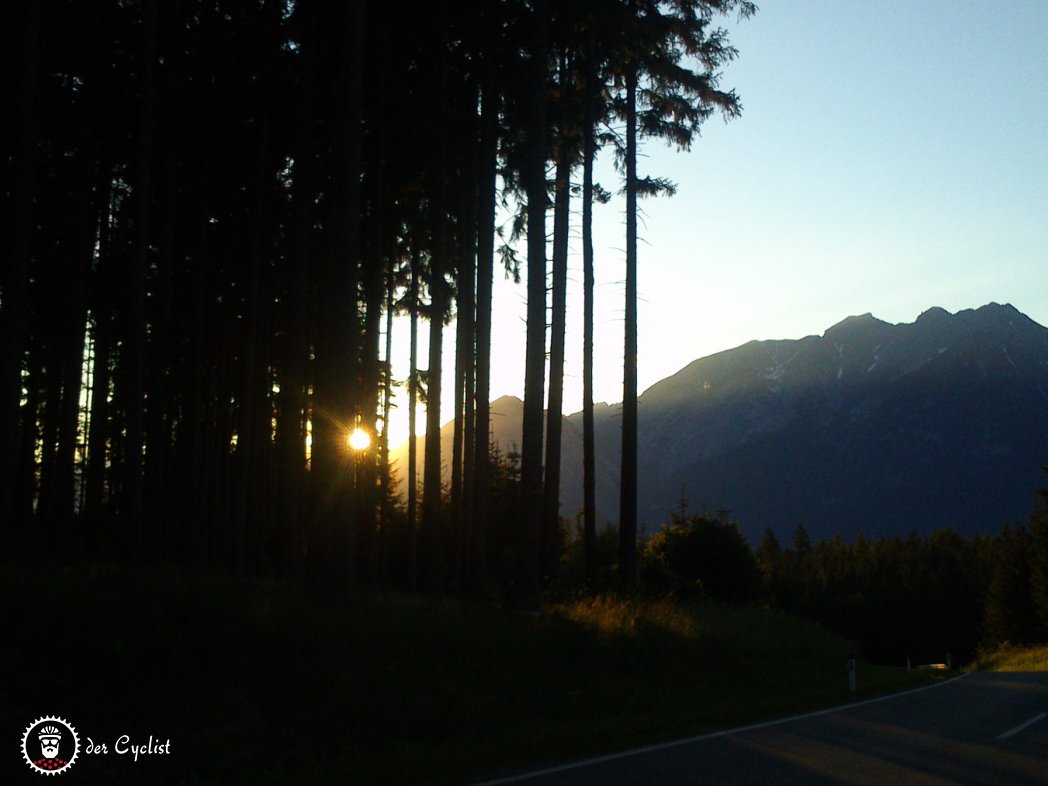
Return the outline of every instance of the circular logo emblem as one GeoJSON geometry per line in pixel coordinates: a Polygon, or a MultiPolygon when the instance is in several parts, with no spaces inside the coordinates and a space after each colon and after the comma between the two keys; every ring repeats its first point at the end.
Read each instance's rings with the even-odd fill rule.
{"type": "Polygon", "coordinates": [[[28,765],[38,773],[49,775],[62,773],[73,765],[79,751],[79,741],[75,730],[67,721],[55,716],[46,716],[38,719],[28,726],[23,736],[21,747],[23,756],[28,765]]]}

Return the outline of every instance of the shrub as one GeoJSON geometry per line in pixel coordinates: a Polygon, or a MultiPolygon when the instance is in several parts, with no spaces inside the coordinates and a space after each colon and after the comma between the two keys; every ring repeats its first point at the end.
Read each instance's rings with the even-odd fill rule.
{"type": "Polygon", "coordinates": [[[646,542],[642,564],[642,577],[648,590],[657,593],[670,592],[681,595],[692,595],[703,592],[716,599],[727,601],[748,601],[756,597],[761,583],[758,566],[747,541],[735,523],[709,514],[676,517],[646,542]]]}

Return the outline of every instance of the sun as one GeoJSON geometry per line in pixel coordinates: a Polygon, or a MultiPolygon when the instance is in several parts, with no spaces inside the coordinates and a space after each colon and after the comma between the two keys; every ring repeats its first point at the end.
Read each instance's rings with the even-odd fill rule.
{"type": "Polygon", "coordinates": [[[348,438],[348,443],[349,447],[356,451],[363,451],[370,447],[371,441],[369,433],[365,430],[359,427],[354,429],[348,438]]]}

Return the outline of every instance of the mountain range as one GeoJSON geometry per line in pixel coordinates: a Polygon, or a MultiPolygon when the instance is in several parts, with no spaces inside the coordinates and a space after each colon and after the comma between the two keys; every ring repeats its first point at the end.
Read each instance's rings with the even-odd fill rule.
{"type": "MultiPolygon", "coordinates": [[[[639,396],[639,519],[646,532],[655,531],[684,500],[690,510],[727,511],[753,542],[769,527],[784,539],[801,522],[813,537],[902,535],[951,527],[963,534],[996,532],[1003,524],[1027,518],[1037,490],[1048,483],[1040,468],[1048,462],[1048,330],[1009,305],[990,304],[952,314],[938,307],[923,312],[914,323],[890,324],[867,314],[849,317],[819,335],[793,340],[754,341],[695,361],[639,396]]],[[[618,514],[620,405],[597,404],[595,411],[597,520],[615,523],[618,514]]],[[[573,519],[582,506],[582,413],[564,418],[562,449],[561,515],[573,519]]],[[[492,403],[492,437],[505,451],[519,444],[522,405],[518,398],[504,397],[492,403]]],[[[406,444],[392,456],[406,468],[406,444]]],[[[450,423],[442,432],[442,443],[451,445],[450,423]]]]}

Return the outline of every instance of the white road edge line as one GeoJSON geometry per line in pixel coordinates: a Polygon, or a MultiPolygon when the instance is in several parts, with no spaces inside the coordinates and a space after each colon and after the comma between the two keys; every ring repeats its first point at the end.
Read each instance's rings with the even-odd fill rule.
{"type": "MultiPolygon", "coordinates": [[[[501,786],[505,784],[520,783],[531,779],[559,773],[579,768],[672,748],[698,742],[770,727],[829,714],[885,701],[951,684],[967,677],[971,673],[965,673],[951,679],[918,688],[802,714],[704,734],[682,739],[637,748],[567,764],[476,783],[471,786],[501,786]]],[[[1015,730],[1016,733],[1041,718],[1038,718],[1015,730]]]]}
{"type": "Polygon", "coordinates": [[[1041,713],[1027,721],[1003,733],[996,738],[998,740],[1005,740],[1019,733],[1038,722],[1048,717],[1048,713],[1041,713]]]}

